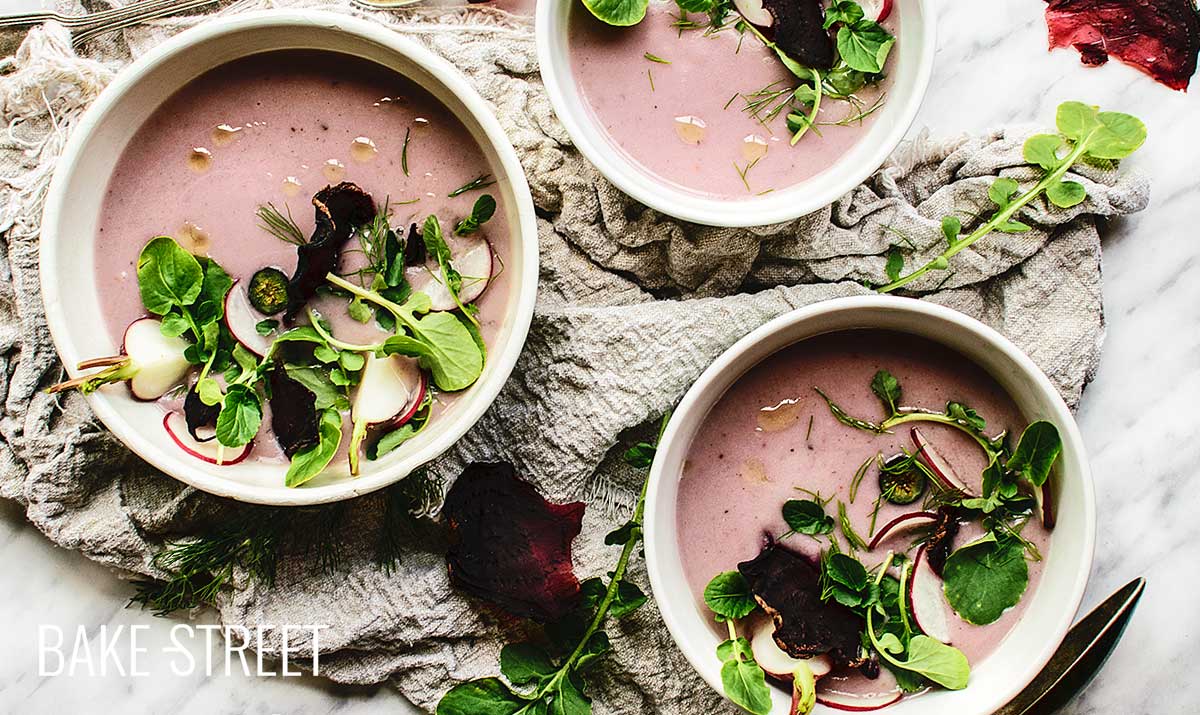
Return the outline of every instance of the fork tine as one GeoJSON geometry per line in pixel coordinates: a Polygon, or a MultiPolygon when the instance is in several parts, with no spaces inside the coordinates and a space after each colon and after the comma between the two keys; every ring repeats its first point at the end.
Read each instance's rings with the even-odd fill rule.
{"type": "Polygon", "coordinates": [[[73,46],[78,47],[91,40],[101,35],[128,28],[149,20],[181,13],[215,3],[218,0],[186,0],[182,3],[175,0],[149,0],[140,4],[139,12],[122,18],[84,29],[73,35],[72,42],[73,46]]]}

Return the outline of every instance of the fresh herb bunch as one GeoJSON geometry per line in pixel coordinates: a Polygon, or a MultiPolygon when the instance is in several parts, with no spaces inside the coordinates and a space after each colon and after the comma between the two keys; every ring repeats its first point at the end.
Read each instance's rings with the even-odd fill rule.
{"type": "Polygon", "coordinates": [[[948,270],[953,257],[993,232],[1022,233],[1030,230],[1029,226],[1016,218],[1021,209],[1043,196],[1053,205],[1062,208],[1071,208],[1083,202],[1088,197],[1084,184],[1064,178],[1068,171],[1079,163],[1108,167],[1116,160],[1125,158],[1140,148],[1147,138],[1147,130],[1142,121],[1128,114],[1108,111],[1078,101],[1070,101],[1059,105],[1056,116],[1057,134],[1040,134],[1032,136],[1024,143],[1024,160],[1044,170],[1043,178],[1023,192],[1017,181],[1009,177],[999,177],[991,185],[988,196],[995,209],[990,217],[969,234],[962,235],[963,226],[958,216],[943,217],[942,230],[946,243],[940,254],[905,274],[905,255],[897,245],[888,251],[885,268],[887,283],[877,288],[881,293],[895,291],[931,272],[948,270]]]}
{"type": "MultiPolygon", "coordinates": [[[[607,583],[598,576],[581,582],[582,602],[578,611],[545,628],[548,645],[526,642],[506,645],[501,651],[500,670],[503,677],[482,678],[457,685],[443,696],[436,708],[437,715],[546,715],[587,715],[593,711],[583,676],[612,646],[603,628],[608,618],[623,619],[642,606],[648,599],[638,586],[625,578],[631,557],[641,540],[647,481],[643,485],[631,519],[605,537],[605,544],[623,547],[607,583]]],[[[656,444],[637,443],[624,454],[627,464],[645,470],[653,459],[656,444]]],[[[659,438],[669,419],[669,412],[660,423],[659,438]]]]}

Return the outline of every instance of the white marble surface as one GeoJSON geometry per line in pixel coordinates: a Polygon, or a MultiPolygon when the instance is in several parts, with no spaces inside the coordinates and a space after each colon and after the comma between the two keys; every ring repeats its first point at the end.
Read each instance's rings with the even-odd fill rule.
{"type": "MultiPolygon", "coordinates": [[[[1150,141],[1127,166],[1147,172],[1153,179],[1153,203],[1143,214],[1105,226],[1105,295],[1109,332],[1100,374],[1085,396],[1079,420],[1090,451],[1097,487],[1100,522],[1097,557],[1085,608],[1137,575],[1148,577],[1148,590],[1123,642],[1100,677],[1068,713],[1194,713],[1200,697],[1190,658],[1198,643],[1196,566],[1200,561],[1200,490],[1192,489],[1200,452],[1200,245],[1195,238],[1200,216],[1200,194],[1195,179],[1200,160],[1200,105],[1194,97],[1171,91],[1116,63],[1100,69],[1084,69],[1072,52],[1046,53],[1042,3],[1032,0],[935,0],[940,11],[938,64],[929,94],[914,131],[927,126],[935,137],[1013,122],[1036,122],[1052,128],[1054,107],[1062,100],[1077,99],[1138,114],[1149,124],[1150,141]]],[[[0,612],[4,613],[0,642],[0,713],[239,713],[410,712],[400,697],[387,688],[347,689],[312,678],[188,677],[169,676],[166,663],[147,661],[150,677],[37,677],[37,624],[57,624],[72,632],[82,624],[94,639],[101,625],[148,625],[143,637],[155,653],[179,619],[160,619],[124,606],[132,590],[118,577],[81,556],[55,548],[9,503],[0,507],[0,612]]],[[[0,9],[13,10],[39,4],[39,0],[0,0],[0,9]]],[[[190,649],[201,658],[204,648],[199,641],[190,649]]]]}

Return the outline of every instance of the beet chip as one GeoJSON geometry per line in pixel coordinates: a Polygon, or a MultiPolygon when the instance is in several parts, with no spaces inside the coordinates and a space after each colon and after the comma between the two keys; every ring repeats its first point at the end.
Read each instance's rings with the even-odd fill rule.
{"type": "Polygon", "coordinates": [[[1200,52],[1200,14],[1191,0],[1048,0],[1046,18],[1051,49],[1059,47],[1073,47],[1079,51],[1085,65],[1103,65],[1111,56],[1140,69],[1167,86],[1177,90],[1186,90],[1197,65],[1197,57],[1200,52]]]}
{"type": "Polygon", "coordinates": [[[443,510],[449,530],[448,568],[453,584],[472,595],[499,606],[513,615],[529,617],[542,622],[554,621],[572,611],[579,603],[580,585],[572,570],[571,543],[580,531],[585,505],[580,502],[560,505],[548,503],[533,486],[517,477],[512,466],[505,463],[476,463],[469,466],[457,480],[447,496],[443,510]]]}

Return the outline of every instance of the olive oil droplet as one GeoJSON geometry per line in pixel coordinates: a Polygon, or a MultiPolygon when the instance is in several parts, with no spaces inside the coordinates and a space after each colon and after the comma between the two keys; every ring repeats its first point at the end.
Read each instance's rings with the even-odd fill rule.
{"type": "Polygon", "coordinates": [[[766,139],[757,135],[752,134],[744,137],[742,150],[743,156],[749,162],[757,161],[766,155],[768,151],[768,145],[766,139]]]}
{"type": "Polygon", "coordinates": [[[180,245],[194,255],[207,255],[211,245],[211,236],[199,226],[190,221],[186,221],[180,229],[179,234],[180,245]]]}
{"type": "Polygon", "coordinates": [[[213,155],[207,148],[199,147],[193,148],[188,159],[188,166],[197,173],[202,173],[206,172],[211,168],[213,161],[213,155]]]}
{"type": "Polygon", "coordinates": [[[674,118],[676,132],[681,140],[686,144],[697,145],[704,139],[706,133],[707,125],[701,118],[691,115],[685,115],[674,118]]]}
{"type": "Polygon", "coordinates": [[[322,169],[323,174],[328,181],[332,183],[336,183],[342,181],[346,174],[346,167],[342,162],[336,159],[328,159],[325,163],[322,169]]]}
{"type": "Polygon", "coordinates": [[[799,400],[793,399],[785,399],[774,405],[765,406],[759,409],[757,420],[757,430],[764,432],[777,432],[790,428],[799,422],[801,418],[801,406],[799,400]]]}
{"type": "Polygon", "coordinates": [[[287,176],[283,182],[283,191],[286,196],[293,197],[299,195],[302,185],[300,180],[294,176],[287,176]]]}
{"type": "Polygon", "coordinates": [[[221,124],[213,129],[212,136],[214,145],[219,146],[226,146],[236,141],[243,130],[243,127],[235,127],[228,124],[221,124]]]}
{"type": "Polygon", "coordinates": [[[351,145],[351,155],[354,160],[361,162],[367,162],[373,160],[378,153],[378,149],[374,142],[369,137],[361,136],[354,139],[351,145]]]}

